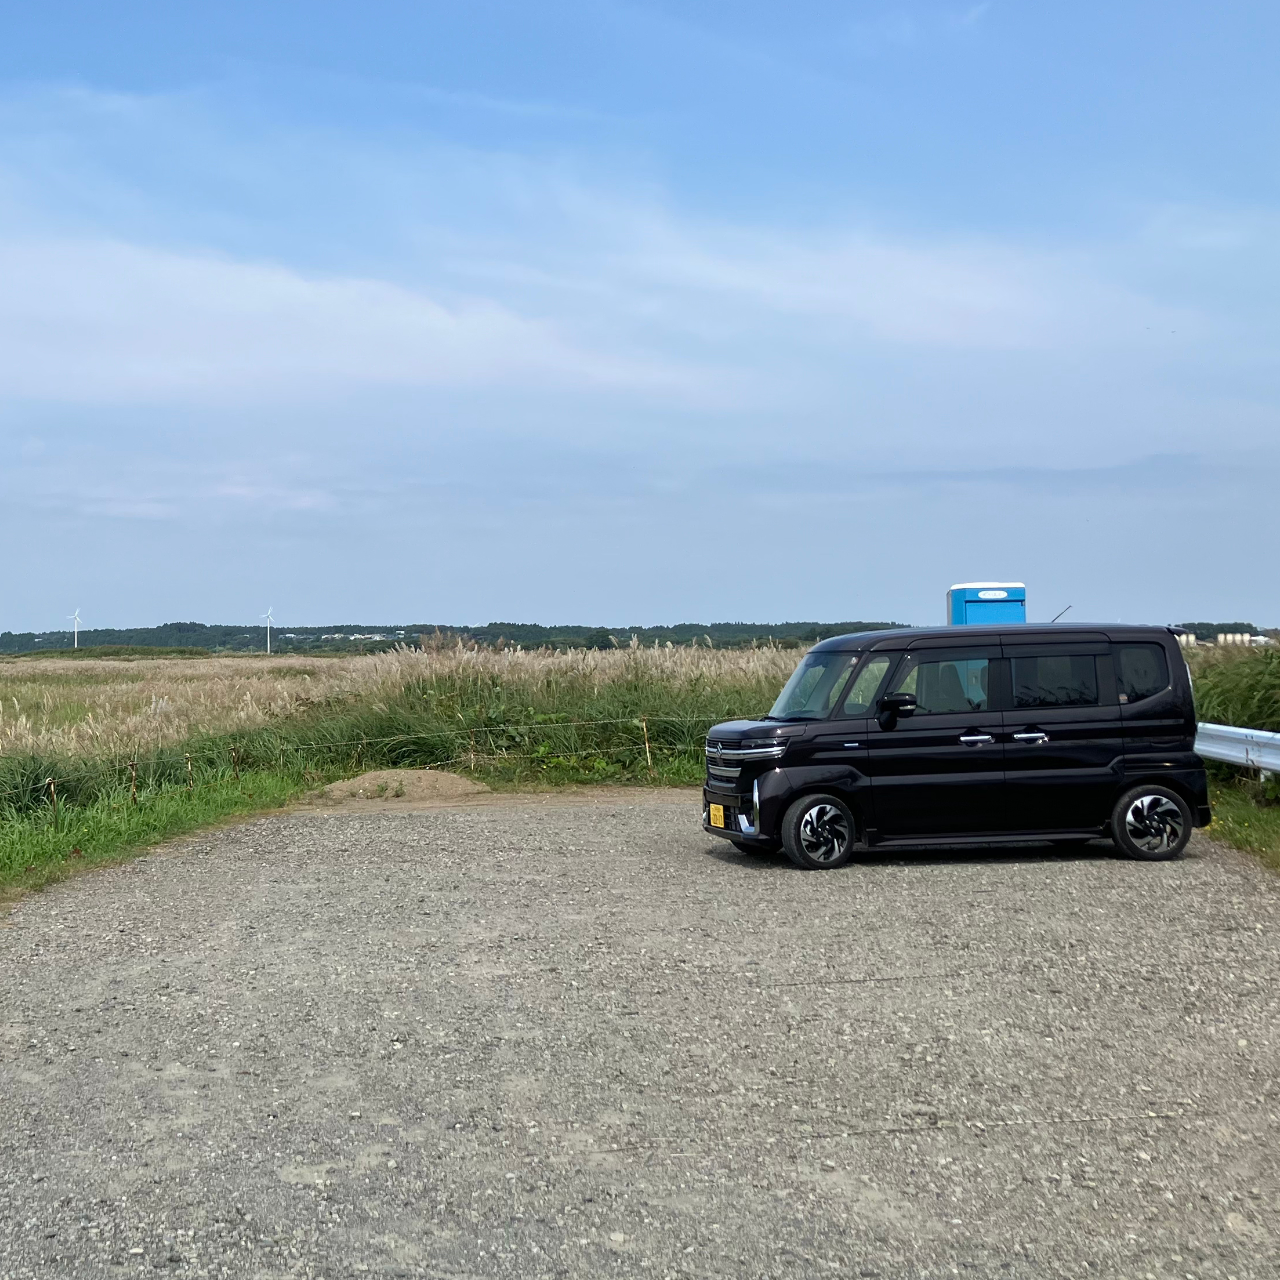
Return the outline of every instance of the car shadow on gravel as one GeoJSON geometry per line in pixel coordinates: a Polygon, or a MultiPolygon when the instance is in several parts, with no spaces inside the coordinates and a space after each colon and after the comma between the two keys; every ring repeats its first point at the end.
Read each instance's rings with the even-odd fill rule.
{"type": "MultiPolygon", "coordinates": [[[[1087,862],[1130,861],[1110,840],[1100,839],[1081,846],[1057,848],[1046,842],[955,846],[894,846],[892,850],[870,851],[856,855],[840,870],[903,865],[936,866],[941,865],[1019,863],[1055,864],[1087,862]]],[[[708,858],[751,872],[799,871],[782,851],[741,851],[726,842],[718,840],[704,850],[708,858]]]]}

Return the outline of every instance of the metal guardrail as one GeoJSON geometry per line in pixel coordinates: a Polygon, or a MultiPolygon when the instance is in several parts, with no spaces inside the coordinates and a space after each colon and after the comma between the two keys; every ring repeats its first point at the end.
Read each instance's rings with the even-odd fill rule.
{"type": "Polygon", "coordinates": [[[1202,757],[1271,772],[1280,772],[1280,733],[1207,723],[1198,723],[1194,750],[1202,757]]]}

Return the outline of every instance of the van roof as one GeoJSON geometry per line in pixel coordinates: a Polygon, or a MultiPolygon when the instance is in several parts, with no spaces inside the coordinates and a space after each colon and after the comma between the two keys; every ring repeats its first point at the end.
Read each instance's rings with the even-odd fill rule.
{"type": "Polygon", "coordinates": [[[1056,642],[1100,642],[1126,640],[1165,641],[1167,637],[1180,634],[1182,629],[1169,626],[1115,625],[1108,626],[1027,624],[1008,624],[988,626],[974,625],[868,631],[829,638],[811,647],[813,651],[835,651],[879,649],[896,651],[909,649],[946,647],[977,643],[982,644],[1056,642]]]}

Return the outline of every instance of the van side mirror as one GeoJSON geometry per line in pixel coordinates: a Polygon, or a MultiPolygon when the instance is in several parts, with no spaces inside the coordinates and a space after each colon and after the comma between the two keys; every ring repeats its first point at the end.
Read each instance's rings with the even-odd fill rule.
{"type": "Polygon", "coordinates": [[[880,699],[878,705],[878,718],[883,728],[890,728],[900,718],[910,717],[914,712],[918,703],[915,695],[908,693],[890,693],[880,699]]]}

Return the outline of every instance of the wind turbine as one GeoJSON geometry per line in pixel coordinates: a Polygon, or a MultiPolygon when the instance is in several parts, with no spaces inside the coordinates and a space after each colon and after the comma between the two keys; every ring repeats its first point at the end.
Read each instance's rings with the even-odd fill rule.
{"type": "Polygon", "coordinates": [[[266,650],[268,657],[271,652],[271,627],[273,623],[272,611],[272,607],[269,607],[267,613],[261,616],[266,619],[266,640],[267,646],[266,650]]]}
{"type": "Polygon", "coordinates": [[[78,629],[81,622],[78,606],[73,615],[68,616],[68,620],[73,620],[73,648],[78,649],[78,629]]]}

